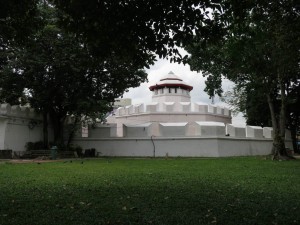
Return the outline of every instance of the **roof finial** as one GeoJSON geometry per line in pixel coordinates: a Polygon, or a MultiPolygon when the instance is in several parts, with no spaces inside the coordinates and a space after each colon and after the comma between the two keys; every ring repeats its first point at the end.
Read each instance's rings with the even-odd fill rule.
{"type": "Polygon", "coordinates": [[[174,74],[171,70],[168,74],[174,74]]]}

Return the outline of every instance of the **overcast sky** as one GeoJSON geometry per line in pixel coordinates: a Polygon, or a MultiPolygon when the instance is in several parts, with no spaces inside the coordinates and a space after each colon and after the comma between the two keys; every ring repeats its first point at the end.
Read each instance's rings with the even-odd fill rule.
{"type": "MultiPolygon", "coordinates": [[[[190,70],[189,65],[185,65],[176,63],[171,63],[167,60],[163,59],[159,59],[155,64],[145,71],[148,73],[148,83],[141,83],[140,87],[134,88],[130,88],[128,92],[124,94],[123,98],[131,98],[133,105],[137,104],[142,103],[146,104],[151,102],[151,92],[148,87],[152,85],[160,80],[160,78],[167,74],[171,71],[178,76],[185,82],[193,87],[193,89],[190,93],[192,102],[199,102],[207,104],[211,104],[211,100],[208,95],[204,92],[205,84],[205,78],[199,73],[190,70]]],[[[245,120],[240,113],[237,117],[233,117],[232,124],[245,125],[245,120]]],[[[233,85],[230,81],[224,79],[223,84],[223,88],[224,92],[232,89],[233,85]]],[[[215,105],[225,106],[225,103],[221,102],[216,96],[215,101],[215,105]]]]}

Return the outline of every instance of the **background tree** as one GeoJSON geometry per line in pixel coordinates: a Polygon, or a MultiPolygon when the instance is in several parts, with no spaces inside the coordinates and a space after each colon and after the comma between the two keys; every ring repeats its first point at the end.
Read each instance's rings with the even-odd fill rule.
{"type": "MultiPolygon", "coordinates": [[[[196,36],[193,43],[186,48],[191,55],[188,62],[193,70],[201,70],[209,75],[211,81],[219,81],[223,75],[241,87],[253,86],[260,96],[265,96],[269,107],[271,120],[275,135],[273,145],[274,156],[278,157],[286,152],[284,143],[286,123],[286,109],[287,99],[286,95],[289,85],[299,83],[299,10],[295,1],[291,0],[283,0],[274,2],[264,1],[243,1],[239,2],[228,0],[222,1],[223,14],[217,18],[223,26],[225,31],[225,35],[217,40],[207,40],[196,36]],[[280,98],[279,112],[277,113],[275,109],[275,103],[280,98]]],[[[212,82],[209,88],[211,93],[221,93],[221,89],[220,82],[212,82]]]]}
{"type": "MultiPolygon", "coordinates": [[[[242,87],[234,86],[232,90],[225,92],[222,96],[220,100],[228,104],[233,114],[236,115],[241,112],[246,120],[246,124],[249,125],[265,127],[268,126],[272,126],[267,100],[264,95],[263,95],[254,88],[249,85],[248,87],[242,87]]],[[[278,102],[275,106],[275,109],[278,113],[278,102]]]]}
{"type": "Polygon", "coordinates": [[[47,118],[49,117],[54,130],[54,139],[57,144],[63,144],[64,124],[68,115],[72,115],[76,121],[84,115],[90,117],[94,117],[98,114],[107,112],[116,97],[122,95],[127,88],[136,86],[146,80],[146,73],[142,70],[143,66],[124,59],[120,60],[118,56],[112,53],[104,61],[100,58],[91,55],[88,46],[82,42],[72,33],[67,33],[57,25],[58,11],[47,4],[40,5],[40,16],[43,22],[43,26],[36,33],[31,36],[31,40],[20,46],[10,47],[14,57],[10,58],[9,62],[1,73],[0,84],[2,88],[1,97],[2,101],[9,102],[17,102],[20,96],[25,96],[25,101],[29,102],[31,106],[44,115],[44,127],[45,145],[47,142],[47,118]]]}
{"type": "MultiPolygon", "coordinates": [[[[246,120],[246,125],[252,125],[265,127],[266,126],[272,126],[271,116],[270,116],[268,103],[266,98],[257,89],[249,87],[245,88],[240,88],[237,86],[235,86],[232,91],[227,91],[221,98],[221,100],[229,105],[233,113],[236,114],[242,112],[246,120]]],[[[297,137],[300,133],[300,111],[299,107],[300,101],[300,94],[299,81],[297,84],[295,83],[288,88],[287,93],[287,102],[286,125],[287,129],[289,129],[291,133],[293,148],[295,152],[299,152],[297,144],[297,137]]],[[[279,99],[274,100],[276,114],[278,114],[280,107],[280,103],[279,99]]]]}
{"type": "Polygon", "coordinates": [[[300,153],[300,149],[297,144],[298,140],[297,141],[297,136],[300,136],[300,106],[299,108],[300,102],[300,82],[296,83],[293,83],[288,90],[287,94],[288,98],[287,111],[287,127],[291,130],[291,134],[293,142],[293,145],[294,151],[300,153]]]}
{"type": "Polygon", "coordinates": [[[39,21],[37,17],[37,4],[38,0],[26,0],[22,1],[12,0],[0,0],[1,7],[0,8],[0,72],[2,67],[7,61],[7,50],[10,45],[14,42],[22,42],[26,40],[29,34],[33,32],[38,25],[39,21]]]}

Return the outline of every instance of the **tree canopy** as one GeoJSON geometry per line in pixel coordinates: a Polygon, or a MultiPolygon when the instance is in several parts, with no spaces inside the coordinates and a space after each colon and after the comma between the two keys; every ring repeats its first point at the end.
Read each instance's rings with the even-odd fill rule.
{"type": "Polygon", "coordinates": [[[11,56],[8,63],[2,71],[0,80],[1,88],[1,100],[5,102],[18,103],[22,95],[24,103],[28,102],[34,108],[45,115],[45,123],[49,114],[54,130],[55,142],[62,142],[63,134],[63,126],[67,115],[81,117],[82,115],[94,117],[98,114],[109,112],[109,107],[116,97],[122,95],[127,88],[137,86],[146,79],[146,74],[140,64],[136,64],[129,61],[120,60],[118,56],[112,54],[104,61],[96,56],[90,54],[88,47],[77,38],[75,34],[65,31],[58,26],[58,11],[48,5],[40,5],[40,17],[42,18],[43,24],[39,30],[31,36],[31,40],[21,45],[17,45],[10,48],[11,56]]]}
{"type": "MultiPolygon", "coordinates": [[[[110,103],[130,87],[134,87],[146,80],[146,73],[142,70],[155,62],[155,54],[179,62],[184,58],[178,53],[177,47],[183,46],[190,41],[194,33],[201,35],[207,39],[213,37],[211,31],[218,28],[209,18],[207,9],[219,11],[218,1],[185,1],[181,0],[169,1],[130,1],[126,0],[118,1],[55,1],[40,1],[28,0],[24,2],[24,8],[14,6],[19,4],[11,0],[9,7],[11,13],[20,11],[20,16],[12,18],[12,14],[7,14],[4,18],[8,21],[20,20],[26,22],[28,17],[28,22],[23,26],[31,32],[26,33],[27,38],[20,42],[14,42],[16,36],[6,36],[10,44],[3,48],[3,57],[6,63],[1,63],[0,73],[1,101],[12,103],[28,103],[44,115],[44,131],[46,135],[47,119],[49,115],[54,129],[54,137],[57,142],[62,142],[63,132],[63,124],[68,114],[79,117],[83,115],[90,116],[108,111],[110,103]],[[30,19],[34,19],[32,24],[30,19]]],[[[8,23],[8,29],[14,29],[14,23],[8,23]]],[[[22,28],[16,29],[16,33],[22,33],[22,28]]]]}
{"type": "MultiPolygon", "coordinates": [[[[176,48],[189,42],[195,33],[207,38],[212,37],[210,30],[214,27],[210,19],[207,15],[207,9],[214,10],[218,10],[218,1],[212,1],[204,0],[200,1],[188,0],[175,0],[143,1],[137,0],[105,1],[85,1],[75,0],[61,1],[53,0],[58,8],[64,11],[64,15],[61,19],[63,25],[84,38],[93,47],[95,52],[104,56],[113,52],[122,56],[137,58],[143,61],[153,53],[157,54],[161,57],[169,57],[173,60],[178,61],[182,60],[176,48]]],[[[148,64],[143,65],[148,66],[148,64]]]]}
{"type": "Polygon", "coordinates": [[[299,25],[299,10],[295,1],[291,0],[271,1],[243,1],[237,2],[229,0],[224,0],[222,3],[223,14],[218,19],[223,26],[224,34],[221,38],[210,41],[197,36],[194,39],[193,43],[185,47],[191,56],[188,60],[192,70],[201,70],[209,76],[207,90],[210,95],[218,94],[222,93],[220,80],[222,76],[227,78],[246,90],[250,87],[265,97],[268,103],[275,135],[274,148],[276,154],[282,153],[284,148],[284,141],[286,122],[286,92],[288,88],[299,82],[299,38],[300,34],[299,25]],[[280,110],[276,113],[274,105],[278,98],[280,101],[280,110]]]}
{"type": "Polygon", "coordinates": [[[21,1],[11,0],[0,0],[0,6],[1,4],[0,11],[0,72],[2,68],[7,62],[8,58],[7,52],[9,47],[15,42],[22,42],[26,41],[29,35],[35,30],[38,25],[39,21],[37,17],[37,4],[38,0],[27,0],[21,1]]]}

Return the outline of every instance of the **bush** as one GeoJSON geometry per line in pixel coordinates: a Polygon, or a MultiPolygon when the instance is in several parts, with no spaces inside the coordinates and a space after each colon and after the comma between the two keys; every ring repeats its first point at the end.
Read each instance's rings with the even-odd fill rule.
{"type": "Polygon", "coordinates": [[[83,156],[82,150],[83,151],[82,147],[77,145],[75,148],[75,150],[78,156],[81,157],[83,156]]]}
{"type": "Polygon", "coordinates": [[[29,151],[36,150],[40,150],[44,149],[44,145],[42,141],[37,141],[39,142],[27,142],[25,146],[26,150],[29,151]]]}
{"type": "Polygon", "coordinates": [[[32,142],[27,142],[25,146],[26,150],[26,151],[30,151],[34,149],[34,143],[32,142]]]}
{"type": "Polygon", "coordinates": [[[96,151],[96,149],[94,148],[90,148],[92,149],[85,149],[84,153],[84,157],[95,157],[96,151]]]}
{"type": "Polygon", "coordinates": [[[70,145],[68,148],[69,151],[72,151],[76,152],[79,157],[82,157],[83,155],[82,151],[83,151],[82,147],[78,145],[70,145]]]}

